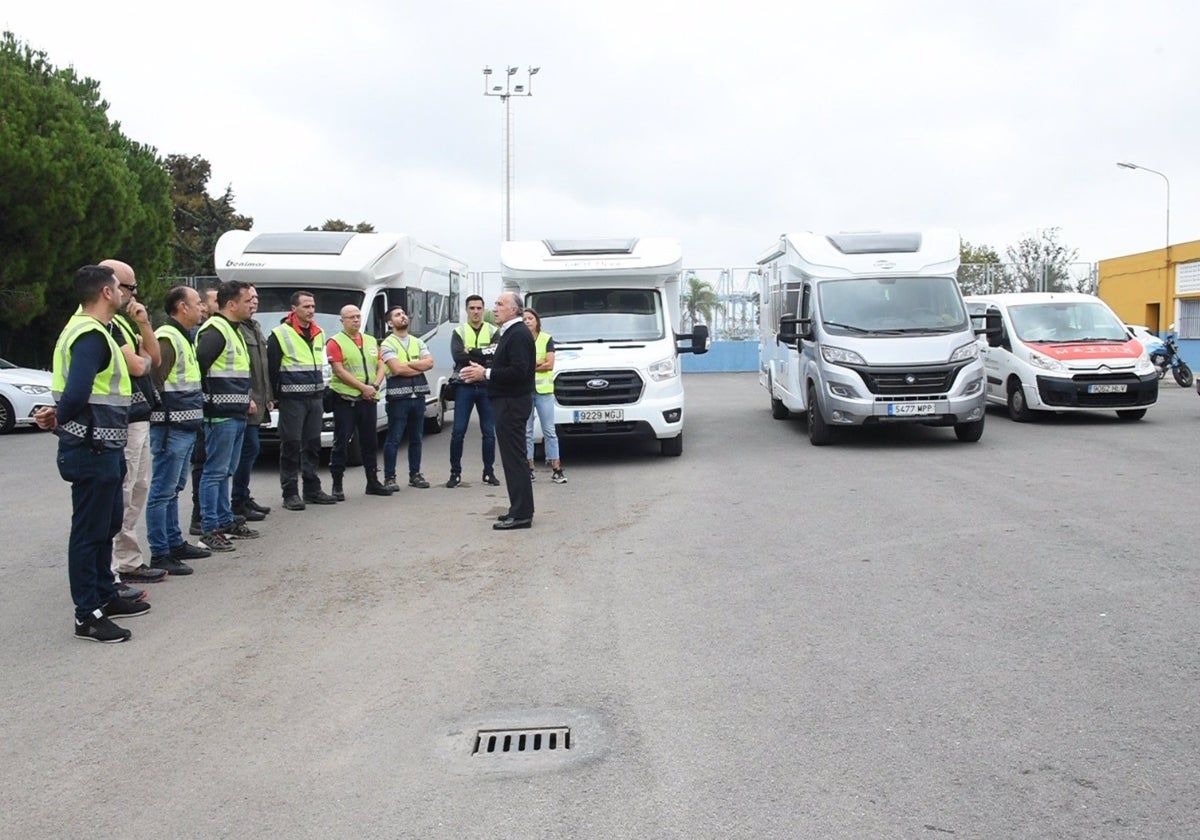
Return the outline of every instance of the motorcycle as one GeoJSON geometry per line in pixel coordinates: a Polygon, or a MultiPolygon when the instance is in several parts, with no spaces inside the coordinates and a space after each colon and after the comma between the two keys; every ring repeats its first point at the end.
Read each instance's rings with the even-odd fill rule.
{"type": "Polygon", "coordinates": [[[1165,378],[1166,370],[1170,369],[1176,382],[1180,387],[1189,388],[1194,384],[1194,375],[1187,363],[1182,358],[1179,353],[1173,323],[1167,334],[1162,340],[1162,347],[1154,349],[1150,355],[1151,360],[1158,370],[1159,379],[1165,378]]]}

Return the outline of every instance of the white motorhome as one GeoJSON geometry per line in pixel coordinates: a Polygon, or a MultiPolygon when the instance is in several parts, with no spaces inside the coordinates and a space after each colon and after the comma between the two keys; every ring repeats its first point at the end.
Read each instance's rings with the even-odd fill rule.
{"type": "Polygon", "coordinates": [[[768,389],[773,417],[784,420],[791,412],[805,412],[811,444],[828,445],[836,428],[885,423],[915,423],[953,427],[959,440],[972,443],[982,436],[985,420],[984,372],[975,330],[968,317],[956,279],[959,262],[959,235],[946,228],[916,233],[785,234],[758,259],[761,282],[760,325],[760,382],[768,389]]]}
{"type": "Polygon", "coordinates": [[[965,300],[972,317],[983,317],[996,326],[983,350],[989,402],[1006,407],[1011,418],[1019,422],[1030,420],[1040,411],[1062,412],[1112,410],[1123,420],[1140,420],[1158,399],[1158,373],[1143,344],[1131,335],[1115,313],[1100,298],[1083,293],[1058,292],[1054,293],[1015,293],[969,296],[965,300]]]}
{"type": "Polygon", "coordinates": [[[539,312],[544,330],[552,335],[556,346],[554,377],[556,431],[560,438],[649,436],[658,439],[663,456],[683,453],[684,395],[679,354],[707,352],[708,328],[700,324],[689,334],[676,334],[673,327],[680,322],[680,277],[683,250],[676,239],[638,239],[521,241],[501,244],[502,281],[505,289],[523,293],[526,305],[539,312]]]}
{"type": "MultiPolygon", "coordinates": [[[[448,407],[442,393],[454,367],[450,354],[448,321],[458,321],[460,286],[466,272],[466,264],[437,248],[419,242],[409,236],[387,233],[324,232],[259,233],[234,229],[220,236],[215,249],[216,270],[222,281],[237,280],[255,284],[259,297],[258,320],[267,333],[289,315],[291,294],[301,289],[312,293],[316,304],[315,320],[328,337],[341,330],[340,309],[349,303],[358,306],[363,313],[362,330],[382,340],[390,331],[385,315],[391,306],[401,305],[410,316],[410,332],[428,344],[437,366],[427,374],[432,389],[426,405],[426,431],[441,431],[448,407]]],[[[332,415],[324,416],[322,447],[332,446],[332,415]]],[[[276,439],[276,413],[272,413],[270,425],[262,428],[263,441],[276,439]]],[[[386,409],[380,400],[378,429],[387,429],[386,409]]],[[[332,373],[327,364],[325,374],[327,383],[332,373]]],[[[358,460],[352,451],[350,461],[358,460]]]]}

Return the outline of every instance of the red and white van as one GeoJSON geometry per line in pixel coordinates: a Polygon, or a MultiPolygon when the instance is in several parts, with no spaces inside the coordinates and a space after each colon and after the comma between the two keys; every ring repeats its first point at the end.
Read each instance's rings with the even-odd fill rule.
{"type": "Polygon", "coordinates": [[[1005,405],[1012,420],[1027,421],[1038,411],[1080,411],[1113,410],[1124,420],[1138,420],[1158,399],[1158,375],[1142,343],[1130,337],[1118,316],[1098,297],[1080,293],[1016,293],[968,296],[964,300],[973,319],[985,318],[989,331],[983,353],[989,403],[1005,405]]]}

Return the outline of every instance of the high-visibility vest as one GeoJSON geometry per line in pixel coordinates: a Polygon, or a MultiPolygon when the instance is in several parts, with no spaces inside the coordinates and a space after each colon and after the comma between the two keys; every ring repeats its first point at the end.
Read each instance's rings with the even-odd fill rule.
{"type": "Polygon", "coordinates": [[[478,333],[467,323],[460,324],[454,331],[462,340],[465,352],[491,345],[495,332],[495,328],[487,322],[483,322],[478,333]]]}
{"type": "Polygon", "coordinates": [[[52,394],[57,403],[65,391],[74,343],[87,332],[96,331],[102,334],[109,345],[110,359],[108,366],[99,372],[93,381],[86,412],[57,427],[60,434],[86,441],[97,447],[107,449],[123,449],[128,439],[128,421],[133,389],[131,376],[123,354],[105,325],[90,315],[75,314],[67,323],[56,344],[52,369],[52,394]]]}
{"type": "MultiPolygon", "coordinates": [[[[552,394],[554,390],[553,380],[554,376],[553,370],[535,372],[535,391],[539,394],[552,394]]],[[[548,347],[551,335],[545,332],[539,332],[535,340],[536,360],[539,364],[544,361],[548,353],[548,347]]]]}
{"type": "Polygon", "coordinates": [[[276,337],[282,352],[279,376],[279,391],[276,396],[280,399],[304,399],[320,397],[324,389],[323,367],[325,363],[324,354],[323,332],[314,326],[311,339],[303,339],[290,324],[284,323],[273,329],[271,334],[276,337]]]}
{"type": "Polygon", "coordinates": [[[198,430],[203,418],[204,396],[201,385],[202,377],[194,346],[189,337],[173,324],[168,323],[155,330],[156,337],[171,342],[176,361],[165,379],[161,395],[161,405],[151,413],[150,422],[155,425],[164,424],[184,430],[198,430]]]}
{"type": "MultiPolygon", "coordinates": [[[[130,423],[148,421],[153,408],[157,402],[158,396],[149,370],[144,374],[133,378],[132,400],[129,418],[130,423]]],[[[112,321],[122,332],[126,341],[138,354],[141,350],[141,338],[140,331],[126,315],[118,311],[112,321]]]]}
{"type": "Polygon", "coordinates": [[[225,344],[225,350],[212,363],[207,371],[202,371],[202,384],[204,395],[204,417],[215,418],[226,417],[245,418],[249,409],[251,386],[249,353],[239,330],[223,314],[217,313],[207,319],[201,326],[197,336],[197,346],[200,342],[200,336],[206,330],[214,329],[221,333],[225,344]]]}
{"type": "MultiPolygon", "coordinates": [[[[365,333],[359,333],[363,343],[361,348],[355,343],[352,337],[342,331],[333,336],[332,340],[337,343],[342,353],[342,364],[349,373],[365,384],[373,384],[373,377],[376,370],[379,350],[378,343],[374,337],[365,333]]],[[[334,374],[330,381],[330,388],[337,393],[356,398],[361,396],[360,390],[343,382],[334,374]]]]}
{"type": "MultiPolygon", "coordinates": [[[[398,375],[389,373],[386,385],[386,398],[388,402],[423,397],[431,392],[425,373],[421,372],[414,376],[398,375]]],[[[399,338],[393,333],[383,340],[383,346],[392,350],[407,364],[420,358],[424,346],[420,339],[414,336],[408,336],[408,350],[404,347],[399,338]]]]}

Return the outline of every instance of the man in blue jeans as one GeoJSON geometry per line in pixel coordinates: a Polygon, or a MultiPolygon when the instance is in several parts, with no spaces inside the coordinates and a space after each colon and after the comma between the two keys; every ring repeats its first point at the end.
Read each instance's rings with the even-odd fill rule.
{"type": "MultiPolygon", "coordinates": [[[[267,339],[256,319],[251,317],[237,324],[250,356],[251,398],[257,410],[248,415],[239,461],[232,481],[231,502],[235,516],[242,516],[248,521],[263,521],[272,509],[268,506],[261,505],[251,496],[250,483],[252,470],[260,451],[260,426],[268,418],[273,399],[268,373],[267,339]]],[[[257,289],[250,287],[252,315],[258,311],[257,289]]]]}
{"type": "Polygon", "coordinates": [[[206,457],[201,478],[200,497],[202,531],[201,544],[212,551],[229,552],[235,548],[231,540],[256,538],[259,534],[235,520],[230,501],[230,480],[238,464],[247,416],[257,408],[252,401],[249,352],[236,325],[252,315],[250,284],[239,281],[226,281],[218,288],[217,299],[219,311],[208,318],[197,333],[196,353],[201,373],[204,398],[204,429],[206,457]]]}
{"type": "Polygon", "coordinates": [[[155,331],[161,362],[151,373],[161,398],[160,404],[150,415],[150,445],[153,467],[146,511],[147,535],[151,551],[151,566],[176,576],[191,574],[193,570],[185,561],[210,557],[211,551],[189,544],[182,534],[179,516],[179,494],[186,485],[192,452],[203,417],[203,398],[199,368],[190,334],[201,318],[201,299],[196,290],[186,286],[175,286],[167,292],[164,305],[169,320],[155,331]]]}
{"type": "MultiPolygon", "coordinates": [[[[454,421],[450,447],[451,475],[445,486],[449,488],[458,487],[461,483],[462,466],[461,461],[465,436],[472,409],[478,409],[482,439],[483,483],[498,487],[500,483],[494,474],[496,439],[492,407],[487,391],[486,382],[470,383],[460,381],[456,387],[454,421]]],[[[456,373],[473,360],[485,366],[492,346],[495,329],[484,321],[484,301],[480,295],[471,295],[466,300],[467,322],[454,329],[451,340],[451,352],[456,373]]]]}
{"type": "Polygon", "coordinates": [[[431,392],[425,372],[433,367],[434,360],[429,350],[418,337],[409,335],[409,318],[403,308],[396,306],[389,310],[389,321],[393,332],[381,343],[380,357],[387,370],[386,389],[388,431],[384,454],[385,489],[395,492],[399,490],[396,478],[396,462],[400,442],[406,435],[408,439],[408,483],[410,487],[425,489],[431,486],[421,473],[421,463],[426,401],[431,392]]]}

